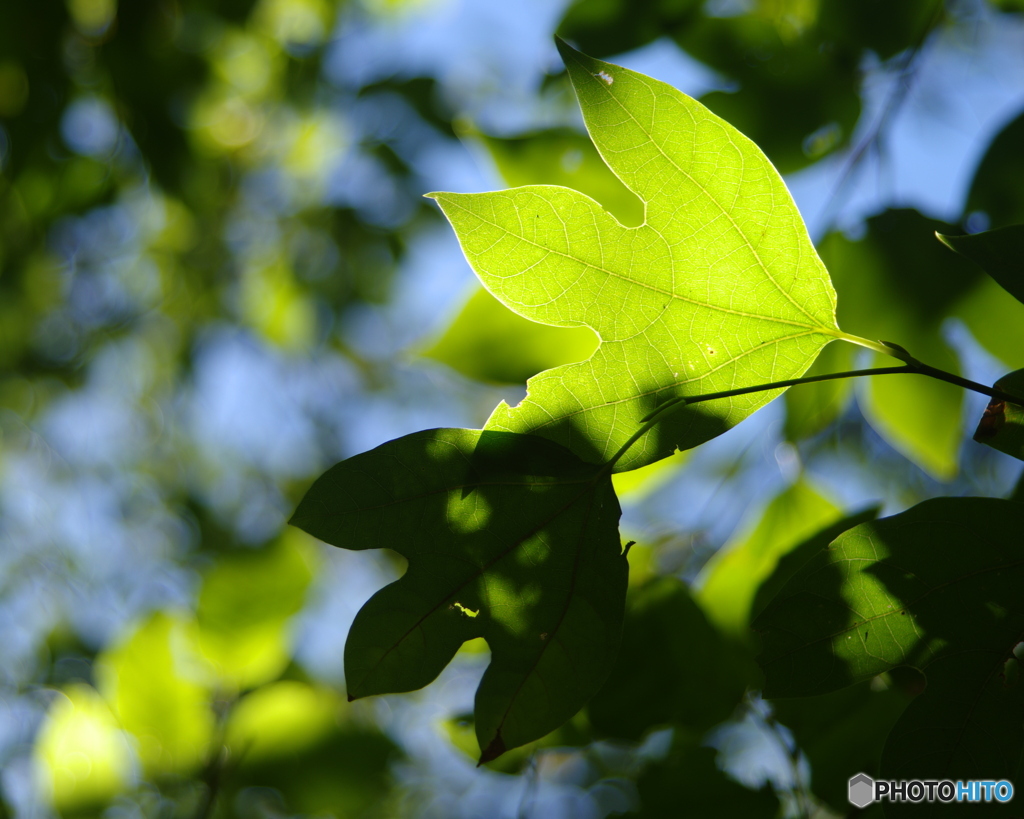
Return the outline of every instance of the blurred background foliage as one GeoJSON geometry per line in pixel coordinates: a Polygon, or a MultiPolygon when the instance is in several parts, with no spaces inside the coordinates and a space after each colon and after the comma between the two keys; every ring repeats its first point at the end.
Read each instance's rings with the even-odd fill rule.
{"type": "MultiPolygon", "coordinates": [[[[932,237],[1024,221],[1024,6],[1015,0],[691,0],[480,3],[468,0],[45,0],[4,4],[0,53],[0,816],[528,816],[845,814],[845,777],[875,767],[884,735],[921,680],[900,673],[826,697],[769,704],[758,697],[746,624],[801,556],[853,522],[940,494],[1009,494],[1015,478],[1009,459],[963,442],[984,402],[941,384],[905,377],[805,386],[702,450],[617,479],[633,549],[626,651],[593,706],[548,739],[477,771],[468,712],[487,647],[471,643],[439,682],[417,695],[347,703],[340,661],[346,632],[362,601],[403,570],[394,556],[338,553],[284,526],[309,481],[335,461],[424,426],[480,426],[498,399],[518,400],[531,373],[590,355],[592,333],[538,326],[513,315],[477,286],[426,192],[540,183],[573,186],[598,200],[626,225],[643,221],[641,205],[604,166],[587,139],[552,43],[555,31],[585,51],[655,75],[696,96],[758,142],[787,177],[837,284],[841,324],[853,333],[900,342],[926,361],[986,382],[1022,364],[1024,311],[995,284],[932,237]]],[[[854,348],[831,345],[815,368],[822,372],[868,363],[854,348]]]]}

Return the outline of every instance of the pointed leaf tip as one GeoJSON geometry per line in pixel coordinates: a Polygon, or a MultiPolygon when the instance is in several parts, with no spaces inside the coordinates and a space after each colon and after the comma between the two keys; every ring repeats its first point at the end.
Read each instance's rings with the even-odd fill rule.
{"type": "Polygon", "coordinates": [[[955,236],[939,235],[939,239],[949,248],[969,259],[981,268],[1001,286],[1019,301],[1024,302],[1024,267],[1021,263],[1021,256],[1024,249],[1024,225],[1012,225],[1004,227],[973,234],[955,236]]]}
{"type": "Polygon", "coordinates": [[[485,764],[494,760],[506,752],[507,748],[499,732],[483,752],[477,765],[478,768],[485,764]]]}
{"type": "MultiPolygon", "coordinates": [[[[786,186],[766,157],[750,140],[688,96],[648,76],[587,56],[558,41],[595,148],[611,170],[644,207],[645,222],[635,227],[624,226],[593,199],[567,187],[535,185],[488,193],[445,195],[440,201],[466,256],[486,288],[508,308],[532,321],[562,327],[588,326],[602,341],[591,358],[540,373],[529,380],[526,397],[514,408],[501,403],[487,422],[487,429],[540,435],[563,445],[588,464],[611,461],[658,402],[750,384],[789,379],[802,375],[824,345],[837,336],[834,291],[786,186]]],[[[716,437],[777,395],[765,393],[677,413],[636,441],[614,465],[616,473],[635,469],[716,437]]]]}

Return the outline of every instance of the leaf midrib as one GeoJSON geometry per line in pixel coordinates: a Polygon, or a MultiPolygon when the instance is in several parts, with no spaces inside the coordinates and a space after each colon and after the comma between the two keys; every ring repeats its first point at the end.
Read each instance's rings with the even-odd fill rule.
{"type": "MultiPolygon", "coordinates": [[[[813,322],[818,321],[784,289],[778,283],[772,275],[756,249],[745,234],[739,227],[728,210],[715,197],[710,191],[676,163],[658,144],[654,139],[652,133],[646,129],[626,106],[615,95],[612,90],[613,86],[608,86],[601,82],[602,90],[624,111],[646,137],[648,142],[662,155],[669,164],[685,177],[713,203],[726,218],[742,239],[764,274],[780,293],[800,312],[813,322]]],[[[588,74],[590,73],[577,58],[577,62],[588,74]]],[[[654,90],[645,83],[646,87],[656,96],[654,90]]],[[[645,207],[645,214],[648,203],[641,197],[645,207]]],[[[774,192],[772,198],[772,205],[774,209],[774,192]]],[[[612,166],[606,162],[609,168],[612,166]]]]}
{"type": "MultiPolygon", "coordinates": [[[[823,327],[812,315],[801,309],[802,313],[812,320],[811,324],[792,320],[741,311],[712,304],[678,294],[635,279],[629,276],[547,246],[514,232],[503,226],[482,216],[477,212],[460,204],[455,200],[448,200],[453,204],[459,207],[480,221],[505,233],[548,253],[556,255],[641,288],[703,308],[741,317],[805,328],[826,335],[835,336],[837,330],[833,327],[823,327]]],[[[631,231],[649,229],[660,235],[653,227],[645,224],[634,228],[620,227],[624,230],[631,231]]],[[[773,285],[789,298],[772,278],[768,276],[773,285]]],[[[582,196],[578,191],[572,191],[582,196]]]]}
{"type": "MultiPolygon", "coordinates": [[[[527,680],[532,674],[536,673],[542,659],[548,648],[555,642],[559,631],[575,595],[576,583],[580,570],[580,559],[583,549],[583,536],[589,521],[589,515],[597,490],[596,484],[588,502],[588,507],[583,517],[583,525],[577,538],[572,571],[568,591],[563,600],[563,604],[555,625],[548,639],[544,641],[541,650],[535,654],[535,658],[531,665],[530,671],[522,676],[514,694],[509,697],[509,704],[499,722],[496,731],[495,739],[490,744],[502,737],[501,731],[521,691],[527,680]]],[[[582,493],[572,501],[573,504],[586,494],[582,493]]]]}
{"type": "MultiPolygon", "coordinates": [[[[436,603],[429,607],[423,615],[383,653],[366,674],[361,677],[364,681],[373,674],[387,656],[396,649],[448,600],[475,581],[526,541],[567,511],[589,492],[597,494],[596,476],[585,481],[590,485],[525,533],[516,537],[506,548],[456,586],[436,603]]],[[[575,588],[575,580],[579,551],[577,551],[572,580],[570,584],[568,600],[575,588]]],[[[548,642],[544,643],[541,653],[546,650],[548,642]]],[[[499,724],[504,724],[504,718],[499,724]]]]}
{"type": "MultiPolygon", "coordinates": [[[[894,611],[879,614],[863,619],[856,623],[834,632],[806,642],[798,647],[779,655],[762,666],[765,668],[808,648],[857,630],[864,625],[897,616],[899,611],[907,611],[933,593],[986,574],[1024,566],[1024,559],[985,568],[946,581],[930,587],[918,597],[904,604],[894,611]]],[[[830,598],[809,591],[805,592],[812,597],[817,597],[828,602],[835,602],[830,598]]],[[[939,656],[937,652],[926,663],[922,670],[939,656]]],[[[852,606],[844,601],[847,608],[856,613],[852,606]]],[[[884,561],[874,560],[871,565],[877,565],[884,561]]],[[[826,568],[831,568],[833,564],[829,564],[826,568]]],[[[860,558],[866,561],[870,558],[860,558]]],[[[846,558],[847,561],[855,558],[846,558]]]]}

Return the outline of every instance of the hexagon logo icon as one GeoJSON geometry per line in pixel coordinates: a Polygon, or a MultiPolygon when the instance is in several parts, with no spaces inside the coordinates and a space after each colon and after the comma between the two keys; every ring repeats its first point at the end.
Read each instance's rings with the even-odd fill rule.
{"type": "Polygon", "coordinates": [[[863,808],[871,804],[874,800],[874,782],[872,778],[863,773],[859,773],[849,779],[849,784],[848,801],[855,806],[859,808],[863,808]]]}

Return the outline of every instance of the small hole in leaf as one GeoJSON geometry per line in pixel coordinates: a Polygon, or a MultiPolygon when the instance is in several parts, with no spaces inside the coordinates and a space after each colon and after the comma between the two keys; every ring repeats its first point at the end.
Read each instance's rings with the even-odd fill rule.
{"type": "Polygon", "coordinates": [[[474,618],[479,615],[479,610],[473,610],[464,606],[459,602],[455,601],[450,608],[457,609],[467,617],[474,618]]]}

